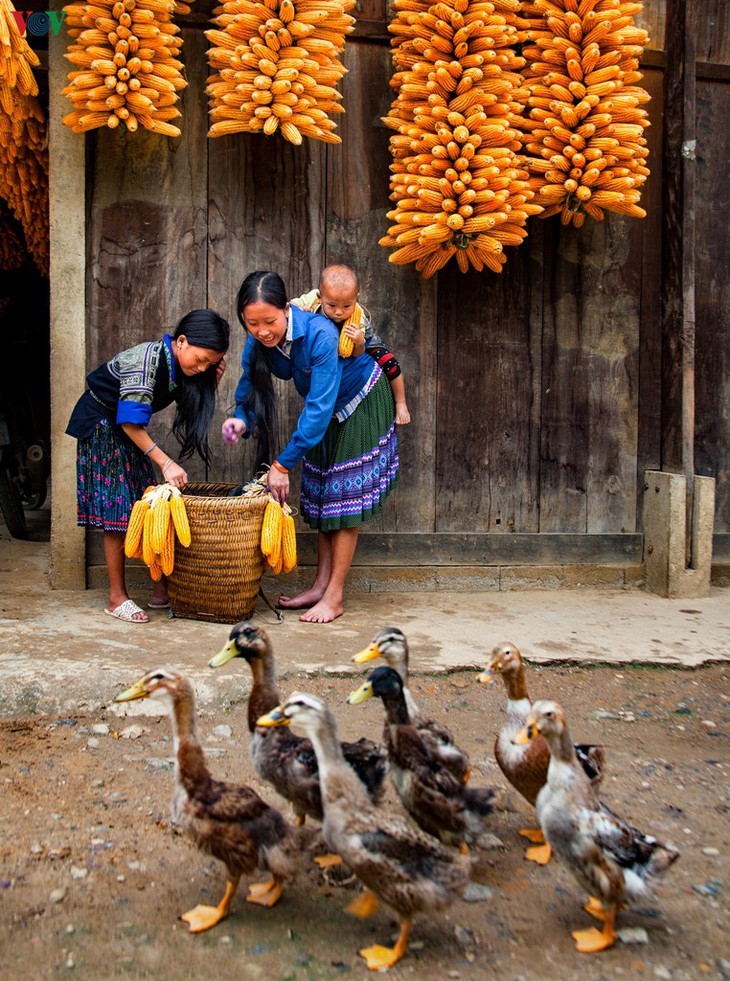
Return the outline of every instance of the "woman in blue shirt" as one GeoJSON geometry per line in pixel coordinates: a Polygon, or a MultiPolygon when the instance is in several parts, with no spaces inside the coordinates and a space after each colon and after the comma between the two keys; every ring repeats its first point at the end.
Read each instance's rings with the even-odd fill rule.
{"type": "MultiPolygon", "coordinates": [[[[225,366],[224,356],[229,342],[229,324],[212,309],[192,310],[181,321],[173,334],[123,351],[87,375],[87,389],[76,404],[65,432],[77,439],[77,524],[104,531],[104,550],[110,586],[107,614],[128,622],[148,622],[149,617],[128,595],[125,578],[124,538],[132,506],[148,486],[157,482],[152,462],[160,468],[162,479],[182,489],[188,481],[185,469],[152,440],[146,429],[153,414],[176,402],[176,412],[172,429],[181,446],[180,459],[184,460],[196,451],[205,462],[209,463],[208,433],[215,405],[215,388],[225,366]]],[[[149,608],[168,607],[167,586],[165,577],[153,585],[149,608]]]]}
{"type": "Polygon", "coordinates": [[[272,461],[267,483],[273,496],[283,504],[289,497],[289,470],[302,461],[301,514],[309,525],[318,530],[318,566],[313,586],[295,597],[280,596],[279,605],[292,609],[309,608],[299,619],[308,622],[330,622],[343,613],[343,588],[355,552],[360,526],[378,513],[397,480],[399,464],[394,404],[390,387],[378,364],[368,357],[340,358],[337,353],[339,332],[328,318],[289,305],[284,283],[276,272],[256,271],[245,278],[237,297],[237,313],[248,334],[242,354],[242,374],[237,387],[235,415],[223,422],[223,438],[232,444],[254,432],[259,440],[259,461],[272,461]],[[276,428],[272,374],[281,379],[292,380],[305,401],[295,430],[285,447],[273,458],[273,438],[276,428]]]}

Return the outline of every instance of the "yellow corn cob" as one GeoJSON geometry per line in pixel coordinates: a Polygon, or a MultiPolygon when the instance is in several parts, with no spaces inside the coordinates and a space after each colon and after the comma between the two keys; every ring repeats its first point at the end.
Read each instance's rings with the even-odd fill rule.
{"type": "Polygon", "coordinates": [[[296,536],[295,525],[291,510],[288,505],[284,507],[284,514],[282,524],[282,570],[285,574],[291,571],[297,566],[297,559],[296,536]]]}
{"type": "Polygon", "coordinates": [[[354,347],[354,342],[346,333],[347,323],[344,323],[340,333],[338,347],[338,355],[345,358],[349,358],[352,355],[354,347]]]}
{"type": "Polygon", "coordinates": [[[180,544],[184,547],[188,547],[191,542],[191,534],[189,522],[183,497],[179,491],[173,494],[170,503],[170,512],[175,531],[180,544]]]}
{"type": "Polygon", "coordinates": [[[169,492],[160,491],[155,502],[152,507],[154,518],[152,529],[151,545],[154,552],[160,554],[166,540],[170,521],[170,511],[169,492]]]}
{"type": "Polygon", "coordinates": [[[142,538],[145,516],[149,508],[149,501],[142,498],[134,503],[128,524],[125,536],[124,550],[127,557],[132,558],[137,556],[142,538]]]}
{"type": "Polygon", "coordinates": [[[151,508],[145,511],[142,537],[143,559],[146,565],[151,566],[155,560],[155,552],[152,544],[153,534],[153,529],[155,518],[154,512],[151,508]]]}
{"type": "Polygon", "coordinates": [[[283,514],[281,506],[277,501],[271,500],[267,505],[265,511],[261,534],[261,552],[269,558],[277,547],[281,551],[281,529],[283,514]]]}
{"type": "Polygon", "coordinates": [[[168,524],[166,535],[159,558],[160,565],[165,576],[169,576],[173,572],[174,564],[175,542],[176,538],[175,529],[171,520],[168,524]]]}
{"type": "Polygon", "coordinates": [[[149,567],[150,575],[153,581],[161,581],[163,574],[163,570],[157,555],[153,555],[153,561],[149,567]]]}

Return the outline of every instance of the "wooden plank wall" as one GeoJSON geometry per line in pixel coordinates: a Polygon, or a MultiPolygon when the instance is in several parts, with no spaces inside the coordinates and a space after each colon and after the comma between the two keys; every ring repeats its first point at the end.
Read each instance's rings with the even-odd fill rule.
{"type": "MultiPolygon", "coordinates": [[[[343,146],[327,147],[307,139],[299,149],[279,139],[243,135],[207,140],[205,40],[200,23],[184,29],[189,86],[184,95],[182,140],[99,132],[89,137],[89,367],[123,347],[155,335],[194,306],[212,306],[230,319],[233,340],[213,436],[215,462],[211,478],[238,482],[252,471],[251,447],[223,448],[218,438],[219,423],[232,406],[244,333],[235,316],[235,294],[245,274],[257,268],[274,268],[283,275],[292,296],[313,286],[324,263],[343,260],[358,268],[362,297],[403,365],[413,424],[401,428],[402,480],[393,503],[367,530],[374,535],[409,534],[457,533],[615,536],[639,531],[644,468],[660,467],[661,358],[660,285],[663,0],[647,1],[641,19],[653,38],[646,59],[644,85],[650,93],[651,175],[642,200],[650,215],[643,222],[613,217],[578,231],[533,218],[525,245],[510,254],[502,275],[461,273],[453,266],[425,282],[410,268],[393,267],[377,241],[388,226],[388,134],[381,121],[390,103],[390,58],[385,27],[385,0],[367,0],[359,6],[357,32],[347,41],[343,89],[346,114],[338,119],[343,146]]],[[[730,356],[727,216],[727,73],[701,82],[699,98],[698,306],[698,468],[718,478],[717,532],[730,531],[728,476],[730,356]]],[[[727,64],[726,4],[713,0],[698,47],[698,61],[727,64]]],[[[285,442],[301,405],[292,385],[282,387],[281,439],[285,442]]]]}
{"type": "Polygon", "coordinates": [[[716,500],[715,531],[730,532],[730,339],[730,284],[727,273],[730,244],[728,170],[730,143],[727,121],[730,116],[730,6],[722,0],[702,0],[702,17],[698,17],[697,62],[704,63],[696,94],[697,109],[696,262],[696,431],[695,460],[697,473],[716,477],[716,500]]]}

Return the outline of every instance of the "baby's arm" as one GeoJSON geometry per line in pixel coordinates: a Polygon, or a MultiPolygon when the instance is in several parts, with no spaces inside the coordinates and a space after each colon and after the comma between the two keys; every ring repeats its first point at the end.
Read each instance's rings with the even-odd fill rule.
{"type": "Polygon", "coordinates": [[[396,424],[401,425],[410,424],[411,418],[406,401],[405,388],[403,376],[401,372],[397,377],[390,379],[390,383],[393,394],[395,405],[395,418],[396,424]]]}

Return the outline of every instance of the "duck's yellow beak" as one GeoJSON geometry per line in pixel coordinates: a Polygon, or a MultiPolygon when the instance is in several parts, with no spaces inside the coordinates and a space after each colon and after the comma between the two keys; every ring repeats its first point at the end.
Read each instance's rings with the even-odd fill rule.
{"type": "Polygon", "coordinates": [[[208,662],[208,666],[212,668],[218,668],[237,656],[238,652],[234,641],[229,640],[224,646],[218,654],[217,654],[208,662]]]}
{"type": "Polygon", "coordinates": [[[350,693],[347,700],[348,704],[354,705],[362,703],[373,697],[373,691],[372,682],[366,681],[356,690],[350,693]]]}
{"type": "Polygon", "coordinates": [[[284,714],[283,705],[279,705],[268,713],[258,718],[256,722],[256,726],[267,727],[273,727],[288,726],[291,720],[284,714]]]}
{"type": "Polygon", "coordinates": [[[134,685],[118,694],[113,701],[118,702],[125,702],[145,698],[149,696],[149,692],[144,685],[144,678],[137,681],[134,685]]]}
{"type": "Polygon", "coordinates": [[[378,658],[381,654],[378,644],[374,642],[369,645],[354,656],[352,659],[355,663],[362,664],[378,658]]]}
{"type": "Polygon", "coordinates": [[[526,745],[535,739],[539,733],[536,724],[533,722],[528,721],[526,725],[521,728],[514,736],[511,741],[515,745],[526,745]]]}
{"type": "Polygon", "coordinates": [[[478,675],[476,680],[481,684],[487,684],[491,682],[495,677],[496,673],[493,667],[489,665],[478,675]]]}

